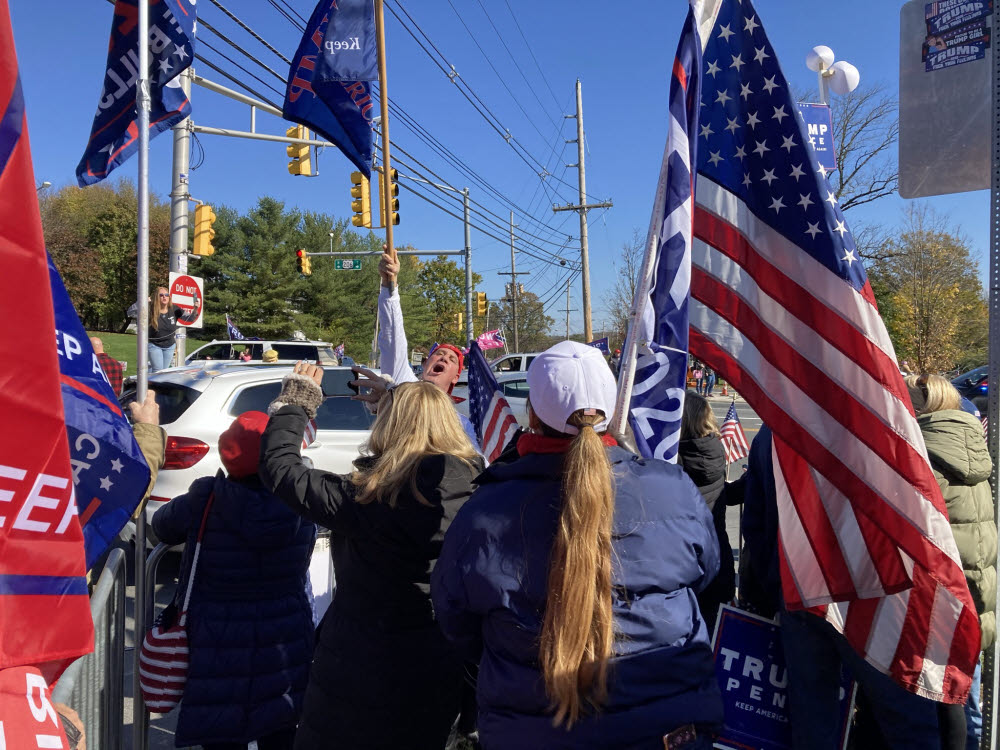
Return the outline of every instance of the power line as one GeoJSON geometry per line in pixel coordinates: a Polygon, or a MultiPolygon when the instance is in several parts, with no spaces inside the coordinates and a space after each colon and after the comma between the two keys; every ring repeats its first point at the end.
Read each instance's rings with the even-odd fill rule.
{"type": "MultiPolygon", "coordinates": [[[[217,0],[209,0],[211,2],[255,39],[281,59],[287,64],[291,65],[291,61],[275,48],[267,42],[236,16],[227,9],[217,0]]],[[[303,26],[300,30],[304,30],[303,26]]]]}
{"type": "Polygon", "coordinates": [[[510,6],[508,0],[504,0],[506,6],[514,21],[516,27],[532,59],[557,107],[559,107],[559,102],[537,59],[534,54],[532,47],[526,38],[521,28],[516,16],[510,6]]]}

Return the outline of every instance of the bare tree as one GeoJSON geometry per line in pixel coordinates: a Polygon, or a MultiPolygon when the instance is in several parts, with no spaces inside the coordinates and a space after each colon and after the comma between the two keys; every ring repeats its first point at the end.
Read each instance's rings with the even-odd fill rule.
{"type": "Polygon", "coordinates": [[[638,229],[634,229],[631,239],[623,243],[621,254],[614,264],[616,273],[614,286],[603,296],[611,322],[609,346],[613,349],[622,347],[628,328],[631,308],[644,256],[645,244],[645,237],[638,229]]]}
{"type": "Polygon", "coordinates": [[[869,203],[894,193],[897,189],[898,165],[896,154],[896,144],[898,137],[898,102],[879,85],[858,88],[845,96],[835,97],[831,105],[837,155],[838,169],[832,181],[841,209],[845,212],[851,208],[869,203]]]}

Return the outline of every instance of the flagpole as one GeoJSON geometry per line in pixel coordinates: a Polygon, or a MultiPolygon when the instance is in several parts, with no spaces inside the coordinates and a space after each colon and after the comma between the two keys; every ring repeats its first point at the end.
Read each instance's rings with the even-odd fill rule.
{"type": "Polygon", "coordinates": [[[383,153],[383,168],[380,178],[382,182],[382,194],[387,197],[383,202],[383,222],[385,229],[387,252],[392,258],[396,258],[393,235],[390,148],[388,109],[387,76],[383,0],[375,0],[375,11],[377,47],[377,61],[379,77],[379,92],[381,115],[381,129],[383,153]]]}
{"type": "MultiPolygon", "coordinates": [[[[148,383],[148,332],[150,305],[147,299],[149,290],[149,149],[150,90],[149,75],[149,2],[139,1],[138,6],[138,69],[137,92],[138,167],[137,244],[137,305],[138,319],[137,342],[137,402],[145,401],[148,383]]],[[[148,717],[142,697],[139,681],[139,644],[145,631],[145,592],[146,564],[145,506],[141,505],[136,520],[134,582],[134,612],[135,638],[133,680],[133,748],[144,748],[148,717]]]]}
{"type": "Polygon", "coordinates": [[[636,331],[649,301],[649,297],[653,264],[656,257],[656,245],[662,220],[658,221],[658,217],[662,217],[666,202],[666,176],[670,151],[669,139],[665,147],[651,219],[647,235],[645,252],[637,286],[630,313],[630,320],[620,365],[618,383],[618,393],[615,412],[608,428],[614,434],[624,434],[628,415],[635,370],[635,361],[638,344],[636,340],[636,331]]]}

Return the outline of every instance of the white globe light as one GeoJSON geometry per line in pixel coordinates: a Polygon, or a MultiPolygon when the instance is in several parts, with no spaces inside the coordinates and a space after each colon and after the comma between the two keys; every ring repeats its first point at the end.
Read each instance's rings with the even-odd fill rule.
{"type": "Polygon", "coordinates": [[[828,68],[833,64],[835,57],[833,51],[829,47],[820,45],[813,48],[808,54],[806,60],[806,64],[809,69],[815,72],[828,68]]]}
{"type": "Polygon", "coordinates": [[[843,96],[855,90],[859,84],[860,78],[860,74],[857,68],[848,62],[840,61],[833,64],[831,68],[832,74],[830,81],[830,88],[835,94],[843,96]]]}

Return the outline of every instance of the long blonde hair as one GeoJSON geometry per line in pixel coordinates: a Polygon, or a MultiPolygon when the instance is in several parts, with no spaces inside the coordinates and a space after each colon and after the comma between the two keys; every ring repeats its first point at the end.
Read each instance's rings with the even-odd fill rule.
{"type": "Polygon", "coordinates": [[[938,374],[926,374],[918,375],[909,375],[903,379],[909,391],[914,410],[918,414],[924,414],[944,410],[953,410],[961,408],[961,395],[953,385],[945,378],[938,374]]]}
{"type": "Polygon", "coordinates": [[[372,464],[363,458],[356,462],[356,469],[351,476],[351,482],[360,489],[355,501],[362,503],[380,501],[395,507],[400,492],[407,487],[424,505],[431,505],[417,488],[417,471],[420,461],[429,455],[452,455],[464,460],[471,465],[478,455],[461,425],[450,398],[433,384],[425,382],[411,382],[401,384],[387,392],[380,401],[376,418],[365,451],[376,460],[372,464]]]}
{"type": "MultiPolygon", "coordinates": [[[[153,292],[150,299],[150,308],[149,325],[156,329],[157,322],[160,311],[159,294],[161,290],[169,294],[169,290],[167,287],[157,286],[153,292]]],[[[167,305],[168,314],[170,310],[170,299],[168,296],[167,305]]]]}
{"type": "MultiPolygon", "coordinates": [[[[597,709],[607,700],[608,663],[613,649],[612,581],[612,555],[611,536],[614,499],[612,469],[601,438],[594,429],[604,418],[603,414],[578,410],[566,422],[579,429],[565,456],[562,480],[562,506],[556,535],[551,550],[544,619],[540,636],[540,662],[546,690],[554,711],[554,725],[565,723],[567,730],[579,719],[584,702],[597,709]]],[[[543,425],[543,433],[559,435],[543,425]]]]}
{"type": "Polygon", "coordinates": [[[704,437],[719,434],[719,429],[709,402],[699,394],[687,392],[685,396],[682,418],[680,440],[704,437]]]}

